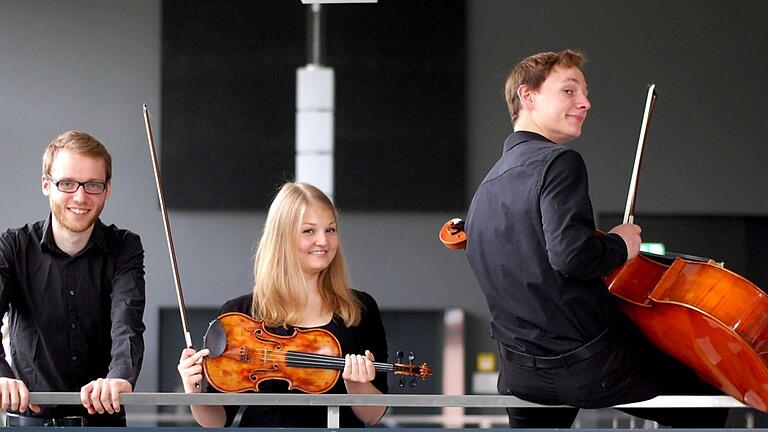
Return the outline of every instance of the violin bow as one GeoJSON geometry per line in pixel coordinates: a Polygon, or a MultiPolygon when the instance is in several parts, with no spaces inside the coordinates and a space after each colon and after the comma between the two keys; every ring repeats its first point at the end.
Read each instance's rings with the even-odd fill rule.
{"type": "Polygon", "coordinates": [[[154,141],[150,119],[150,115],[146,104],[143,104],[143,112],[144,120],[151,157],[153,169],[161,211],[163,218],[163,225],[166,237],[176,291],[179,308],[186,346],[188,348],[193,348],[185,304],[173,241],[171,229],[165,202],[162,182],[159,167],[155,143],[154,141]]]}
{"type": "Polygon", "coordinates": [[[634,212],[637,189],[637,185],[644,147],[647,137],[648,129],[655,105],[657,96],[656,88],[655,84],[650,84],[647,95],[643,119],[641,126],[633,169],[628,193],[626,206],[624,214],[623,223],[634,223],[634,212]]]}

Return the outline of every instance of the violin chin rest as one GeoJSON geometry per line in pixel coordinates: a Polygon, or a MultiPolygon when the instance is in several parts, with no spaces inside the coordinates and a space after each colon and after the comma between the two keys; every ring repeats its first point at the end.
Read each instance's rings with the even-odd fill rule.
{"type": "Polygon", "coordinates": [[[226,349],[226,333],[223,326],[219,320],[217,319],[211,321],[203,338],[203,348],[207,348],[210,352],[208,356],[210,358],[215,358],[220,356],[226,349]]]}

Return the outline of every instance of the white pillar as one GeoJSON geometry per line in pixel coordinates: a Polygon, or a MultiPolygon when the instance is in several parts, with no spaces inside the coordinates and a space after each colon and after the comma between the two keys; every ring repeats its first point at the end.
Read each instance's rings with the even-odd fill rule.
{"type": "Polygon", "coordinates": [[[334,190],[333,163],[334,147],[334,72],[332,68],[311,64],[297,69],[296,102],[296,181],[309,183],[317,187],[325,193],[333,200],[334,190]]]}

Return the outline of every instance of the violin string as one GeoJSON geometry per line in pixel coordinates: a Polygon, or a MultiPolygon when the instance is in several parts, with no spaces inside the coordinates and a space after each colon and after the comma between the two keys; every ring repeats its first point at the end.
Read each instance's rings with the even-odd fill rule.
{"type": "MultiPolygon", "coordinates": [[[[322,368],[343,369],[345,362],[344,357],[339,357],[327,355],[311,353],[305,353],[292,351],[286,352],[278,350],[267,349],[256,351],[260,353],[264,352],[264,356],[260,356],[266,361],[283,361],[292,366],[300,366],[322,368]]],[[[393,371],[396,367],[392,364],[379,362],[373,362],[374,366],[377,371],[393,371]]]]}
{"type": "MultiPolygon", "coordinates": [[[[295,352],[284,353],[277,350],[267,350],[266,355],[262,357],[265,360],[283,361],[292,366],[319,367],[324,367],[336,369],[343,369],[345,362],[344,358],[319,354],[295,352]]],[[[394,365],[378,362],[373,362],[375,369],[379,371],[390,371],[394,370],[394,365]]]]}
{"type": "MultiPolygon", "coordinates": [[[[340,364],[344,364],[344,357],[340,357],[322,354],[293,351],[287,351],[264,349],[266,350],[258,350],[259,353],[271,354],[276,353],[278,359],[289,355],[293,359],[300,359],[309,361],[311,360],[337,362],[340,364]]],[[[381,365],[386,365],[386,363],[378,363],[381,365]]],[[[378,364],[375,361],[374,364],[378,364]]]]}

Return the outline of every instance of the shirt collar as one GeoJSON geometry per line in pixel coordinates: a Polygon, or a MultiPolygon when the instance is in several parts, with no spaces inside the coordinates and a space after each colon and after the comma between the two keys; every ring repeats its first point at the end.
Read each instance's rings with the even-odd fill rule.
{"type": "MultiPolygon", "coordinates": [[[[86,245],[78,255],[86,251],[93,246],[98,248],[105,252],[108,251],[105,238],[105,226],[98,218],[94,224],[94,228],[86,245]]],[[[41,247],[44,247],[51,251],[63,253],[60,248],[56,245],[54,236],[52,230],[52,213],[49,214],[43,226],[43,235],[40,243],[41,247]]]]}
{"type": "Polygon", "coordinates": [[[528,131],[517,131],[509,135],[505,141],[504,146],[504,150],[505,152],[522,143],[528,141],[540,141],[549,142],[554,144],[551,140],[537,133],[528,131]]]}

